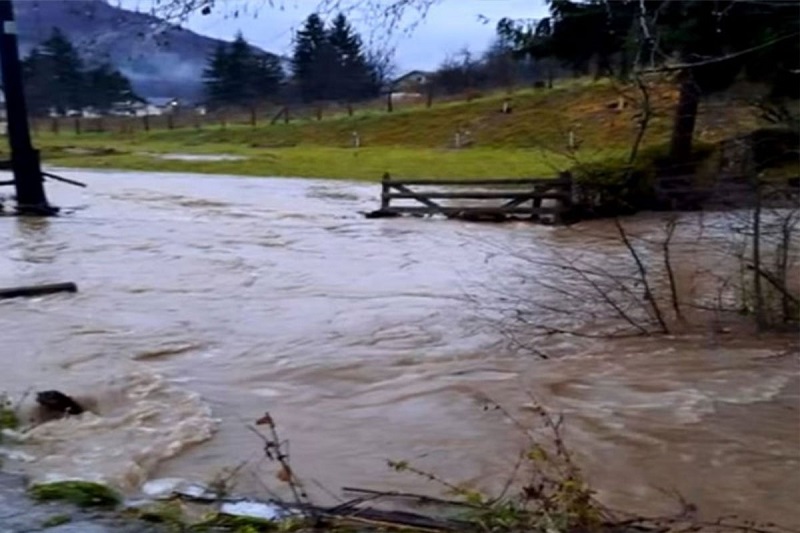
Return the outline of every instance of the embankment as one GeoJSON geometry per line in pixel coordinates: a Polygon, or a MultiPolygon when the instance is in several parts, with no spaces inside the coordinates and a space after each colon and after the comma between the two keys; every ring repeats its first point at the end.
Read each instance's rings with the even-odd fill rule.
{"type": "MultiPolygon", "coordinates": [[[[121,128],[100,133],[62,128],[56,132],[39,127],[35,142],[42,150],[45,163],[57,166],[191,172],[255,176],[281,176],[377,180],[387,171],[396,176],[437,178],[548,177],[578,165],[605,163],[616,165],[627,158],[638,131],[642,108],[641,97],[636,88],[599,81],[572,80],[550,89],[522,89],[510,95],[503,91],[473,99],[407,107],[390,113],[373,109],[324,117],[321,121],[305,119],[253,126],[242,124],[205,124],[168,130],[121,128]],[[512,113],[502,113],[503,103],[510,97],[512,113]],[[225,155],[217,160],[208,155],[225,155]],[[357,133],[359,148],[353,145],[357,133]]],[[[698,118],[696,142],[705,147],[759,127],[750,107],[732,96],[704,103],[698,118]]],[[[641,148],[656,150],[668,143],[676,97],[675,87],[664,82],[652,86],[649,104],[653,111],[641,148]]]]}

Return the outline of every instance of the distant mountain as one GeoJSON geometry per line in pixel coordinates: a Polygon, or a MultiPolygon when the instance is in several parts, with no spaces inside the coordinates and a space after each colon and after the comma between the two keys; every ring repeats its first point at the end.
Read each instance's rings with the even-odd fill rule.
{"type": "Polygon", "coordinates": [[[104,0],[24,0],[14,2],[19,31],[21,53],[24,57],[32,48],[48,38],[54,27],[58,27],[79,49],[83,57],[92,62],[108,61],[130,78],[136,92],[145,97],[177,97],[190,100],[202,99],[202,73],[208,57],[220,41],[165,22],[148,14],[126,10],[109,4],[104,0]]]}

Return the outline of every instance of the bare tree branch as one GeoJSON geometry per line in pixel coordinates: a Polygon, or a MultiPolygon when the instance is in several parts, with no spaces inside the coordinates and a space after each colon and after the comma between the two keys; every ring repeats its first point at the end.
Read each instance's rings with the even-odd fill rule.
{"type": "Polygon", "coordinates": [[[701,61],[689,63],[683,63],[672,65],[666,65],[661,67],[642,70],[642,73],[672,72],[706,66],[731,60],[775,45],[784,41],[800,38],[800,32],[794,32],[794,33],[773,39],[753,47],[719,57],[711,58],[701,61]]]}

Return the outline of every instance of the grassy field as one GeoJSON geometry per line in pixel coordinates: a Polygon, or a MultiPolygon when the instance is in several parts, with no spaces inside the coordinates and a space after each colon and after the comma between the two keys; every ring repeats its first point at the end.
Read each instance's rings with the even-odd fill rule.
{"type": "MultiPolygon", "coordinates": [[[[639,96],[635,89],[604,82],[570,81],[551,89],[525,89],[511,95],[513,114],[500,113],[505,92],[486,95],[470,102],[458,101],[437,104],[428,109],[423,106],[407,108],[390,113],[372,110],[327,117],[320,121],[304,120],[253,127],[245,125],[209,125],[171,130],[129,132],[36,134],[35,142],[47,164],[56,166],[233,174],[253,176],[286,176],[378,180],[385,171],[400,177],[453,177],[474,178],[551,176],[576,164],[622,157],[629,149],[636,133],[639,96]],[[238,156],[240,160],[194,161],[163,159],[163,154],[222,154],[238,156]],[[467,130],[471,144],[459,150],[452,146],[456,130],[467,130]],[[362,148],[351,148],[353,131],[360,135],[362,148]],[[617,109],[620,101],[625,101],[624,109],[617,109]]],[[[653,87],[653,102],[656,112],[644,140],[645,146],[663,145],[668,139],[676,95],[672,85],[663,84],[653,87]]],[[[735,133],[735,128],[752,121],[727,109],[724,120],[711,108],[699,117],[698,139],[712,142],[735,133]]]]}

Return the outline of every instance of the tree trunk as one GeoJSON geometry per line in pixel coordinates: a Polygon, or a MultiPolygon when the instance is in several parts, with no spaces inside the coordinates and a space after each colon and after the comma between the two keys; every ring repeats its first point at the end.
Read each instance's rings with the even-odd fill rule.
{"type": "Polygon", "coordinates": [[[755,315],[756,321],[759,331],[765,331],[767,324],[764,296],[761,280],[761,211],[762,205],[761,192],[758,182],[755,183],[756,202],[753,214],[753,239],[752,243],[753,247],[752,258],[754,266],[754,281],[755,315]]]}
{"type": "Polygon", "coordinates": [[[671,159],[677,163],[687,162],[692,154],[693,139],[699,105],[700,95],[699,89],[688,71],[682,74],[680,90],[672,134],[670,153],[671,159]]]}
{"type": "Polygon", "coordinates": [[[630,75],[631,67],[628,48],[627,46],[623,46],[619,54],[619,79],[627,83],[630,79],[630,75]]]}

